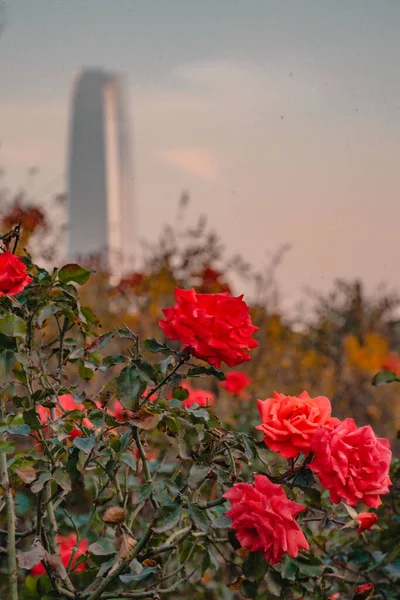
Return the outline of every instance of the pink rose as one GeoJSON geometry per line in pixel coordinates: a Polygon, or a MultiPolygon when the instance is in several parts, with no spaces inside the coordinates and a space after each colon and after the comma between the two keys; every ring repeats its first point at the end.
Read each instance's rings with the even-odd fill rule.
{"type": "Polygon", "coordinates": [[[25,287],[33,280],[27,273],[26,266],[19,257],[9,252],[0,253],[0,296],[8,295],[9,296],[13,296],[22,292],[25,287]]]}
{"type": "Polygon", "coordinates": [[[391,482],[389,476],[389,471],[392,454],[389,441],[384,438],[377,438],[370,425],[358,428],[353,419],[347,418],[332,430],[321,428],[314,435],[312,441],[312,451],[316,456],[310,464],[312,471],[317,474],[323,487],[330,491],[330,498],[333,503],[338,503],[343,499],[347,504],[354,506],[360,501],[373,508],[378,507],[381,503],[380,495],[388,493],[391,482]]]}
{"type": "Polygon", "coordinates": [[[309,549],[307,541],[296,520],[297,515],[307,507],[288,499],[283,489],[280,485],[272,483],[266,476],[256,474],[254,485],[243,483],[237,483],[223,496],[231,502],[231,508],[226,514],[232,521],[232,527],[236,532],[237,539],[242,546],[251,552],[257,552],[262,554],[271,565],[281,561],[286,552],[293,558],[297,557],[299,549],[309,549]]]}
{"type": "Polygon", "coordinates": [[[272,398],[268,398],[263,401],[258,399],[258,408],[262,423],[255,428],[264,433],[264,442],[271,451],[278,452],[285,458],[295,458],[301,453],[308,455],[311,450],[311,440],[317,429],[321,427],[333,428],[339,423],[338,419],[331,417],[331,404],[328,398],[321,396],[311,398],[307,392],[303,391],[299,396],[288,396],[275,392],[272,398]]]}

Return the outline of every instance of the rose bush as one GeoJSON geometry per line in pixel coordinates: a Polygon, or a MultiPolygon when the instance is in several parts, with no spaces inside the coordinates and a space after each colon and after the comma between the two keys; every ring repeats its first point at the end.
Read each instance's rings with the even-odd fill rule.
{"type": "Polygon", "coordinates": [[[322,600],[336,593],[352,599],[357,587],[372,588],[386,600],[396,600],[398,576],[397,515],[400,509],[396,486],[400,466],[394,461],[389,481],[390,450],[386,441],[376,437],[371,428],[353,428],[347,421],[335,426],[328,399],[301,394],[298,398],[277,394],[263,405],[262,432],[269,443],[255,440],[252,433],[259,422],[255,412],[246,414],[247,428],[242,432],[234,420],[226,427],[213,412],[220,399],[207,389],[219,390],[212,380],[224,381],[224,375],[215,365],[248,362],[255,329],[243,299],[221,294],[196,294],[191,290],[176,290],[177,306],[167,309],[161,325],[167,337],[182,342],[182,350],[152,338],[143,339],[126,325],[100,331],[97,317],[79,300],[78,287],[86,282],[91,272],[72,263],[50,273],[25,259],[31,283],[15,301],[4,295],[0,300],[1,470],[0,537],[0,594],[8,600],[101,599],[195,597],[209,600],[249,598],[322,600]],[[357,515],[367,528],[366,518],[343,504],[332,503],[324,489],[354,500],[376,503],[379,496],[390,496],[378,510],[380,529],[369,530],[367,543],[356,531],[357,515]]]}

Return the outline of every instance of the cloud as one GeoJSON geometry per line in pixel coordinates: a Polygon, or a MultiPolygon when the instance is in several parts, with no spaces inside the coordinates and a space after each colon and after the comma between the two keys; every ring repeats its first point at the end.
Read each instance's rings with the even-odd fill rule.
{"type": "Polygon", "coordinates": [[[217,176],[216,160],[213,154],[206,149],[198,148],[173,148],[164,150],[159,153],[159,158],[169,164],[182,169],[207,181],[214,181],[217,176]]]}

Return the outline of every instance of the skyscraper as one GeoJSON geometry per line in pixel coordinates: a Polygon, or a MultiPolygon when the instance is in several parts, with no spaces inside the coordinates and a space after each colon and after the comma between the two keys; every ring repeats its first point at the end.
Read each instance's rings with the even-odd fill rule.
{"type": "Polygon", "coordinates": [[[125,92],[121,76],[96,69],[88,69],[79,74],[74,84],[71,113],[68,180],[69,220],[69,236],[68,251],[70,259],[96,254],[100,254],[116,278],[131,269],[134,250],[133,188],[132,159],[130,141],[130,124],[127,112],[125,92]]]}

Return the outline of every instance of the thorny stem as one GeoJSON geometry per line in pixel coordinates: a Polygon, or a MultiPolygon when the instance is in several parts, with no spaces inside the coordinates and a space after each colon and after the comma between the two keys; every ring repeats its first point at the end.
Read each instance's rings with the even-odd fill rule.
{"type": "Polygon", "coordinates": [[[179,369],[183,364],[189,360],[190,355],[185,355],[180,358],[177,364],[172,370],[160,383],[150,390],[144,398],[143,402],[139,405],[140,407],[144,406],[151,396],[164,386],[168,381],[179,369]]]}
{"type": "MultiPolygon", "coordinates": [[[[142,461],[144,474],[146,479],[146,483],[152,483],[152,478],[150,472],[146,454],[143,447],[137,427],[132,427],[133,435],[140,457],[142,461]]],[[[154,499],[152,493],[150,497],[153,506],[156,510],[158,508],[158,504],[154,499]]]]}
{"type": "MultiPolygon", "coordinates": [[[[18,577],[16,557],[16,519],[13,498],[9,478],[7,464],[7,457],[5,452],[2,452],[0,456],[1,464],[1,478],[6,507],[8,544],[7,542],[8,565],[9,587],[9,600],[18,600],[18,577]]],[[[1,412],[1,419],[4,424],[5,421],[5,413],[4,406],[2,403],[1,412]]]]}
{"type": "Polygon", "coordinates": [[[100,581],[96,589],[90,593],[90,592],[83,593],[83,597],[85,597],[89,600],[96,600],[104,595],[102,594],[110,584],[120,575],[133,559],[137,557],[140,552],[146,545],[152,535],[152,525],[150,525],[138,543],[126,556],[115,569],[100,581]]]}

